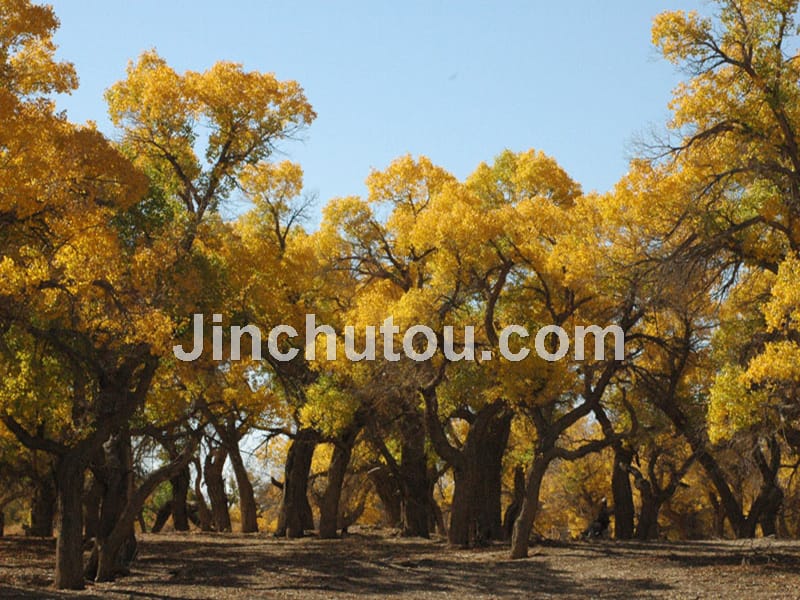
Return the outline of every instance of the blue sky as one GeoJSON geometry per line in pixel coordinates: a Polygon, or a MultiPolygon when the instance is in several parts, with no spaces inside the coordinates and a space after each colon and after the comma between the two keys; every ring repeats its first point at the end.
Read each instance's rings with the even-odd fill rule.
{"type": "Polygon", "coordinates": [[[681,74],[657,55],[650,43],[650,24],[654,15],[668,9],[709,9],[702,0],[622,0],[522,1],[284,2],[235,0],[227,2],[168,0],[51,0],[62,26],[56,37],[61,57],[75,63],[82,84],[78,92],[59,101],[74,121],[92,119],[113,136],[102,97],[104,89],[123,77],[127,61],[152,46],[177,70],[203,70],[220,58],[243,63],[247,69],[274,72],[279,78],[299,80],[319,116],[300,142],[285,147],[288,156],[303,165],[307,190],[318,192],[321,204],[331,197],[363,193],[370,167],[383,168],[395,157],[407,153],[424,154],[461,178],[505,148],[520,150],[535,147],[555,157],[586,190],[607,191],[626,170],[632,139],[668,119],[667,102],[681,74]]]}

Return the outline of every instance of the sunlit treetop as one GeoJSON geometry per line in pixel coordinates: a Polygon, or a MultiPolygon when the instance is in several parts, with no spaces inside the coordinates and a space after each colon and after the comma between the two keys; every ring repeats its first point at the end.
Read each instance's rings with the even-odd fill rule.
{"type": "Polygon", "coordinates": [[[28,97],[43,94],[68,92],[77,88],[78,82],[74,68],[70,63],[57,61],[54,56],[56,48],[53,42],[52,37],[59,24],[52,7],[32,4],[29,0],[0,0],[0,89],[9,92],[16,97],[28,97]]]}
{"type": "Polygon", "coordinates": [[[237,176],[245,165],[254,164],[270,155],[279,141],[295,136],[316,117],[299,84],[294,81],[279,81],[270,73],[246,72],[238,63],[218,62],[204,72],[188,71],[180,76],[154,51],[148,51],[128,66],[127,78],[111,87],[106,95],[112,122],[124,131],[123,142],[138,166],[150,173],[159,186],[180,198],[186,209],[201,218],[207,209],[213,210],[234,189],[237,176]]]}

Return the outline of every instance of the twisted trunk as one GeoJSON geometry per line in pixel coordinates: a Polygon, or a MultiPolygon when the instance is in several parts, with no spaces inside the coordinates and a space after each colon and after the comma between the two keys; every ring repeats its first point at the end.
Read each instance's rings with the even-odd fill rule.
{"type": "Polygon", "coordinates": [[[137,546],[134,530],[134,523],[139,514],[144,503],[157,486],[173,477],[187,466],[194,452],[194,446],[190,444],[177,458],[149,474],[136,490],[130,489],[129,496],[110,533],[102,538],[97,546],[98,555],[96,581],[112,581],[118,573],[126,573],[128,566],[136,556],[137,546]]]}
{"type": "Polygon", "coordinates": [[[288,451],[285,467],[285,477],[283,485],[283,492],[277,528],[275,535],[279,537],[299,538],[303,536],[305,531],[314,527],[312,510],[307,495],[309,474],[314,451],[318,440],[318,434],[310,428],[306,428],[297,432],[288,451]]]}
{"type": "MultiPolygon", "coordinates": [[[[99,476],[103,490],[98,528],[93,549],[85,568],[86,578],[101,581],[112,580],[114,574],[107,565],[111,558],[107,553],[114,548],[109,542],[110,537],[120,522],[122,514],[129,499],[133,485],[132,453],[130,433],[124,429],[109,437],[102,447],[103,464],[95,470],[95,475],[99,476]],[[101,562],[106,565],[105,570],[101,575],[99,568],[101,562]]],[[[135,539],[132,520],[130,526],[124,533],[126,537],[135,539]]]]}
{"type": "Polygon", "coordinates": [[[524,500],[525,492],[525,472],[523,466],[516,466],[514,472],[514,484],[512,496],[512,501],[506,510],[503,522],[504,539],[509,541],[512,537],[514,523],[519,515],[524,500]]]}
{"type": "Polygon", "coordinates": [[[747,519],[747,524],[749,537],[754,537],[756,526],[761,525],[763,535],[775,535],[777,528],[777,517],[784,498],[784,494],[778,481],[778,475],[781,459],[781,445],[773,435],[766,441],[769,452],[768,460],[759,446],[754,449],[754,456],[762,477],[762,484],[758,495],[751,506],[747,519]]]}
{"type": "MultiPolygon", "coordinates": [[[[709,443],[704,428],[700,429],[693,427],[687,417],[676,403],[657,397],[656,403],[660,410],[671,420],[677,431],[681,433],[689,444],[693,453],[713,484],[718,496],[717,500],[719,508],[723,511],[731,526],[736,537],[753,537],[749,532],[750,528],[744,515],[742,507],[728,484],[727,478],[721,466],[708,449],[709,443]]],[[[756,530],[753,525],[752,531],[756,530]]]]}
{"type": "Polygon", "coordinates": [[[199,459],[196,455],[192,460],[192,464],[194,465],[196,474],[194,482],[194,492],[197,504],[198,516],[198,524],[202,532],[208,532],[213,530],[212,526],[213,520],[212,515],[201,489],[201,482],[203,475],[199,459]]]}
{"type": "Polygon", "coordinates": [[[229,445],[229,454],[235,477],[239,494],[239,501],[241,521],[241,529],[242,533],[253,533],[258,531],[258,510],[255,499],[254,491],[237,442],[229,445]]]}
{"type": "Polygon", "coordinates": [[[537,453],[533,463],[527,473],[525,484],[525,493],[519,515],[514,523],[511,544],[511,559],[527,558],[529,539],[539,506],[539,496],[542,480],[552,459],[550,454],[537,453]]]}
{"type": "Polygon", "coordinates": [[[476,413],[464,407],[458,415],[470,424],[465,442],[459,450],[448,439],[438,413],[438,402],[434,385],[421,390],[425,403],[425,415],[427,430],[434,448],[439,456],[452,467],[454,476],[454,491],[448,537],[450,543],[464,547],[483,544],[491,540],[503,538],[501,507],[502,477],[502,460],[510,431],[512,413],[505,410],[505,403],[499,400],[485,406],[476,413]]]}
{"type": "Polygon", "coordinates": [[[460,460],[453,466],[455,485],[448,538],[451,544],[467,547],[482,544],[503,538],[501,506],[502,480],[502,460],[510,431],[512,416],[509,412],[499,412],[499,407],[490,405],[478,412],[470,428],[463,448],[460,452],[460,460]]]}
{"type": "Polygon", "coordinates": [[[225,491],[225,486],[222,474],[224,464],[227,458],[227,452],[224,447],[211,448],[205,458],[204,471],[204,477],[211,505],[211,511],[215,528],[219,532],[231,532],[231,523],[228,508],[228,500],[225,491]]]}
{"type": "Polygon", "coordinates": [[[393,528],[399,527],[401,520],[401,493],[399,484],[391,469],[385,465],[379,465],[371,470],[369,473],[374,488],[380,500],[387,521],[386,525],[393,528]]]}
{"type": "Polygon", "coordinates": [[[327,484],[320,507],[319,537],[325,539],[336,538],[340,519],[340,499],[347,469],[360,427],[354,424],[349,427],[335,440],[333,452],[327,475],[327,484]]]}

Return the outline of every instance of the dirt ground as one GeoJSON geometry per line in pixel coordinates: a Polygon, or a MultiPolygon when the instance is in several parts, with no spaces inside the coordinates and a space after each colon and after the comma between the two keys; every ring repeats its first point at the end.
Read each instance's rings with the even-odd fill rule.
{"type": "Polygon", "coordinates": [[[0,598],[62,598],[79,597],[125,599],[156,598],[168,599],[207,598],[432,598],[461,596],[471,598],[523,597],[542,598],[752,598],[800,599],[800,542],[771,540],[664,543],[604,542],[545,543],[531,548],[530,559],[510,561],[506,545],[476,550],[455,550],[440,540],[410,540],[375,531],[354,533],[342,540],[321,540],[311,537],[297,541],[277,540],[266,535],[152,534],[140,536],[139,555],[129,575],[109,584],[89,584],[83,592],[56,592],[51,589],[54,541],[15,537],[0,538],[0,598]]]}

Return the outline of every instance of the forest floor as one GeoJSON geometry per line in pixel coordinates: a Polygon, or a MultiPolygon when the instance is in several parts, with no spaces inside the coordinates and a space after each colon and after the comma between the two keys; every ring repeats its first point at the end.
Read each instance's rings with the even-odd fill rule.
{"type": "Polygon", "coordinates": [[[664,542],[641,543],[616,541],[548,543],[532,546],[529,559],[509,561],[507,545],[474,550],[450,549],[443,540],[402,539],[380,531],[367,531],[349,535],[342,540],[278,540],[263,534],[145,534],[140,537],[139,554],[130,574],[113,583],[91,584],[82,592],[56,592],[51,589],[55,542],[15,536],[0,538],[0,598],[110,598],[114,599],[261,598],[439,598],[459,596],[474,598],[519,597],[548,598],[800,598],[800,542],[779,540],[664,542]]]}

